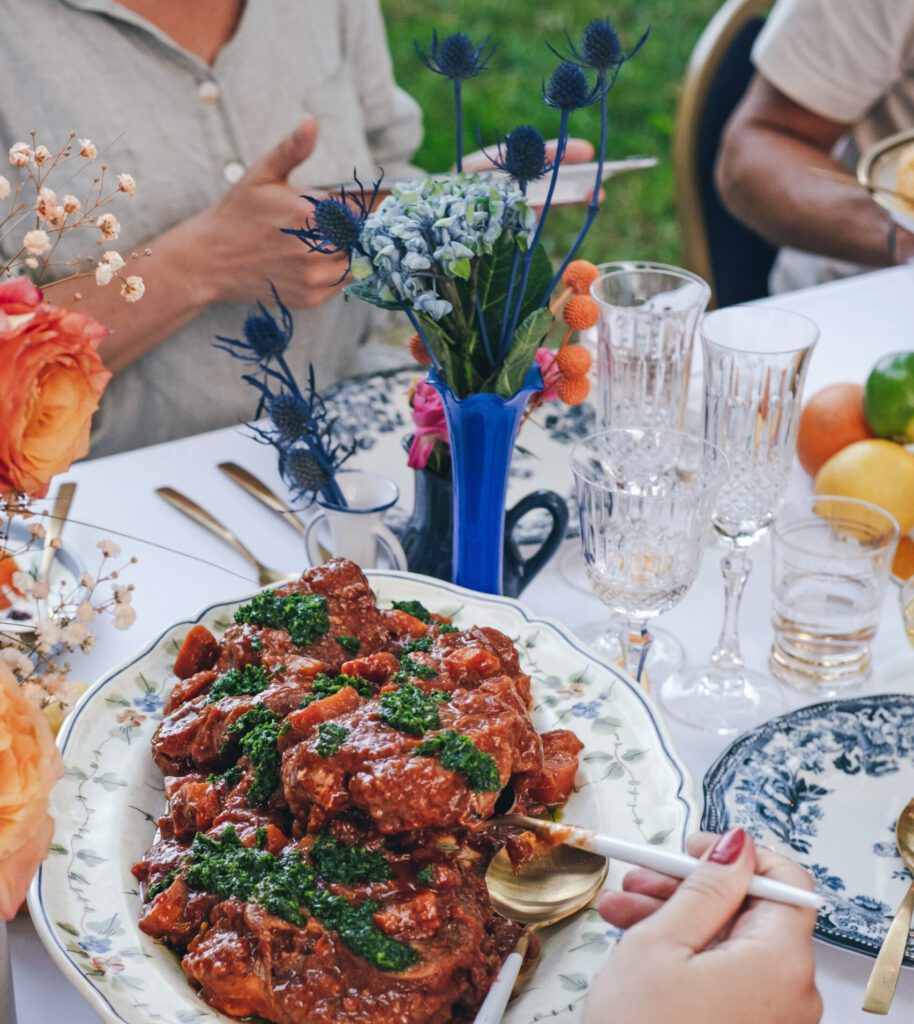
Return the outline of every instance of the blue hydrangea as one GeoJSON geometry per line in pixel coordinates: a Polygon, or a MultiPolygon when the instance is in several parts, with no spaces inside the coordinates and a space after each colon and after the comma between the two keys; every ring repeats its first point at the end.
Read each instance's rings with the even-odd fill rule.
{"type": "Polygon", "coordinates": [[[537,220],[523,193],[510,183],[496,182],[480,175],[456,175],[445,180],[424,178],[397,187],[365,221],[360,240],[362,253],[353,258],[352,269],[353,277],[371,287],[380,301],[396,304],[404,303],[437,321],[450,314],[452,303],[440,295],[439,283],[447,279],[470,280],[474,259],[491,254],[497,241],[506,233],[524,251],[534,235],[537,220]]]}

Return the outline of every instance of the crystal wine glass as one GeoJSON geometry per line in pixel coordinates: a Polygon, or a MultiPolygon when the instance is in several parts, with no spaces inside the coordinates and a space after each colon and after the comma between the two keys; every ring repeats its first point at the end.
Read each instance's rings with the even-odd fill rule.
{"type": "MultiPolygon", "coordinates": [[[[695,327],[710,298],[710,288],[704,280],[689,271],[659,263],[628,261],[600,264],[601,276],[591,285],[591,294],[599,306],[597,364],[597,418],[600,429],[627,427],[683,430],[695,327]]],[[[649,678],[656,683],[680,668],[686,659],[682,643],[666,630],[655,630],[646,660],[649,678]]],[[[577,629],[578,636],[611,662],[619,658],[621,624],[599,620],[577,629]]],[[[579,553],[568,551],[561,568],[565,579],[580,590],[589,590],[588,578],[581,570],[579,553]]]]}
{"type": "Polygon", "coordinates": [[[624,620],[628,628],[623,634],[626,669],[637,680],[643,652],[642,634],[648,622],[677,603],[695,580],[709,530],[712,508],[727,473],[727,460],[718,447],[697,436],[677,431],[618,428],[591,435],[575,447],[570,458],[575,479],[585,565],[592,587],[613,613],[624,620]]]}
{"type": "Polygon", "coordinates": [[[769,306],[735,306],[706,314],[700,328],[704,359],[704,433],[707,440],[720,446],[730,461],[730,473],[714,509],[713,526],[729,549],[720,562],[725,586],[724,624],[709,663],[668,676],[660,688],[660,700],[668,712],[685,723],[721,734],[740,731],[776,713],[785,700],[780,687],[764,675],[746,669],[739,649],[738,620],[741,595],[752,565],[746,550],[764,535],[783,504],[795,452],[802,391],[809,360],[819,334],[818,326],[802,315],[769,306]]]}

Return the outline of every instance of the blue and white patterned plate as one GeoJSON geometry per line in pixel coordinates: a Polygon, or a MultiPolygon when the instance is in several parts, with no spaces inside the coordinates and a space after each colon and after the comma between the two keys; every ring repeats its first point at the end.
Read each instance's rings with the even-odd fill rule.
{"type": "MultiPolygon", "coordinates": [[[[914,696],[891,694],[828,702],[806,707],[768,722],[738,738],[710,769],[704,779],[705,805],[702,828],[717,832],[742,824],[757,841],[799,861],[812,873],[825,904],[818,917],[815,934],[824,942],[875,957],[911,879],[896,849],[894,831],[898,814],[914,795],[914,696]]],[[[914,938],[908,944],[905,966],[914,966],[914,938]]]]}
{"type": "MultiPolygon", "coordinates": [[[[349,378],[326,390],[324,396],[342,437],[357,438],[358,449],[348,466],[384,472],[400,489],[400,502],[387,517],[388,524],[395,530],[404,524],[413,507],[413,472],[407,465],[402,440],[414,430],[408,398],[410,385],[426,376],[420,366],[349,378]]],[[[570,462],[570,449],[581,439],[597,429],[594,406],[589,403],[570,408],[558,402],[549,402],[536,411],[518,436],[518,445],[511,464],[507,502],[508,509],[533,490],[550,489],[559,492],[569,503],[568,537],[578,537],[579,527],[570,462]]],[[[518,524],[514,536],[519,543],[541,543],[552,527],[552,517],[541,511],[533,511],[518,524]]]]}
{"type": "MultiPolygon", "coordinates": [[[[162,776],[151,760],[150,739],[162,716],[163,701],[175,679],[170,669],[188,627],[199,621],[219,634],[230,624],[235,608],[250,596],[207,608],[192,620],[175,624],[129,662],[104,678],[85,694],[64,725],[58,740],[67,770],[51,799],[57,827],[50,857],[41,868],[28,897],[32,919],[52,958],[107,1024],[198,1024],[229,1020],[205,1005],[188,984],[175,956],[138,930],[139,895],[130,868],[150,844],[164,803],[162,776]]],[[[433,612],[452,615],[458,625],[494,625],[515,640],[524,668],[533,677],[534,719],[541,732],[560,725],[572,728],[585,745],[575,791],[566,807],[565,820],[669,849],[680,850],[696,819],[687,772],[673,751],[665,726],[647,696],[617,669],[599,660],[559,623],[536,616],[510,598],[478,594],[425,577],[390,571],[368,573],[380,602],[418,598],[433,612]]],[[[532,1024],[547,1017],[569,1024],[578,1021],[590,983],[608,956],[618,935],[590,908],[544,935],[542,963],[505,1018],[506,1024],[532,1024]]],[[[625,869],[612,864],[609,882],[618,886],[625,869]]]]}

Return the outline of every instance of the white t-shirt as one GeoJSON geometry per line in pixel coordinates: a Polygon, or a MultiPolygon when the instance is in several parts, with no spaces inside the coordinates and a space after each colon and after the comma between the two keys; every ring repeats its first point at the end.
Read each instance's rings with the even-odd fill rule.
{"type": "MultiPolygon", "coordinates": [[[[836,147],[836,156],[852,170],[860,153],[876,141],[896,132],[914,127],[914,0],[778,0],[753,49],[753,61],[758,71],[782,93],[818,115],[848,126],[849,131],[836,147]]],[[[857,265],[787,249],[780,253],[771,278],[772,292],[802,287],[861,271],[857,265]]]]}

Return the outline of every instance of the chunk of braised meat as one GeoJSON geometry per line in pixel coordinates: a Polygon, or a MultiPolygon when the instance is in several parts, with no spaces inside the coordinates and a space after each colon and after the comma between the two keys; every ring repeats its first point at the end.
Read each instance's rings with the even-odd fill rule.
{"type": "Polygon", "coordinates": [[[400,973],[381,973],[350,951],[335,933],[309,917],[304,927],[297,927],[257,907],[230,899],[220,903],[212,915],[210,927],[191,942],[182,965],[189,979],[200,987],[203,998],[216,1009],[236,1017],[257,1016],[281,1024],[367,1024],[381,1020],[407,1024],[443,1024],[451,1020],[456,1005],[476,1006],[500,966],[501,957],[492,913],[483,883],[465,877],[458,886],[448,890],[400,891],[387,885],[370,893],[382,905],[373,920],[390,937],[411,944],[420,955],[417,964],[400,973]]]}
{"type": "Polygon", "coordinates": [[[208,919],[211,911],[220,902],[220,897],[189,889],[182,876],[178,875],[175,880],[149,903],[145,905],[138,923],[140,929],[154,939],[167,942],[174,947],[182,948],[190,942],[208,919]]]}
{"type": "MultiPolygon", "coordinates": [[[[288,719],[295,742],[283,753],[283,793],[294,815],[307,819],[309,831],[319,827],[351,806],[366,811],[382,834],[457,826],[475,828],[491,814],[498,792],[474,791],[463,776],[442,766],[438,758],[412,755],[422,740],[387,726],[379,716],[380,702],[350,700],[352,707],[343,713],[333,708],[333,724],[346,732],[337,752],[323,757],[318,726],[325,701],[318,701],[288,719]]],[[[485,681],[476,690],[460,690],[439,707],[440,729],[453,729],[471,739],[479,750],[493,757],[503,786],[514,773],[538,770],[542,763],[542,745],[510,676],[485,681]]]]}
{"type": "Polygon", "coordinates": [[[166,796],[169,802],[169,811],[158,820],[159,829],[164,838],[173,837],[189,843],[197,833],[209,830],[222,809],[223,803],[216,785],[208,781],[199,773],[183,777],[169,777],[165,779],[166,796]]]}
{"type": "Polygon", "coordinates": [[[584,745],[572,731],[560,729],[541,734],[544,759],[541,768],[517,776],[511,781],[518,803],[525,805],[528,812],[538,805],[549,807],[565,803],[573,791],[579,764],[578,757],[584,745]]]}
{"type": "MultiPolygon", "coordinates": [[[[440,633],[432,627],[427,634],[432,643],[428,652],[417,650],[410,652],[409,657],[415,664],[427,666],[436,673],[432,678],[412,677],[410,681],[427,690],[436,689],[449,691],[475,688],[493,677],[508,676],[513,680],[516,689],[526,705],[530,703],[530,677],[522,671],[514,644],[506,635],[491,627],[473,627],[456,633],[440,633]]],[[[402,652],[405,646],[401,642],[396,648],[402,652]]]]}
{"type": "Polygon", "coordinates": [[[329,623],[328,632],[314,644],[302,648],[294,644],[286,631],[241,625],[232,626],[226,631],[217,669],[221,671],[247,664],[284,665],[286,675],[292,678],[311,679],[320,671],[335,675],[353,654],[336,639],[341,636],[354,637],[359,643],[358,654],[369,655],[390,645],[392,634],[379,610],[367,579],[355,563],[342,559],[332,559],[323,565],[305,570],[300,579],[275,590],[280,595],[295,593],[319,594],[326,598],[329,623]]]}
{"type": "Polygon", "coordinates": [[[260,702],[282,719],[299,707],[312,690],[312,681],[277,676],[268,688],[257,695],[226,696],[212,702],[208,700],[209,685],[215,680],[209,679],[204,692],[168,711],[153,737],[152,745],[154,761],[167,774],[182,775],[196,767],[212,770],[232,763],[237,756],[237,742],[230,730],[235,721],[260,702]]]}
{"type": "Polygon", "coordinates": [[[146,852],[141,860],[136,863],[131,869],[134,876],[148,888],[172,873],[176,874],[185,860],[188,850],[187,844],[171,838],[162,837],[158,839],[146,852]]]}

